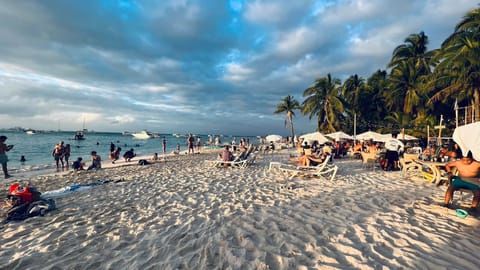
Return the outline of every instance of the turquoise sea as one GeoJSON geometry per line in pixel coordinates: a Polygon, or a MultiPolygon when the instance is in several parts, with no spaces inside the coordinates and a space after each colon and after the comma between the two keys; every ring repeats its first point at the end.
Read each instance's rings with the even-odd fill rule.
{"type": "MultiPolygon", "coordinates": [[[[4,135],[8,137],[6,145],[14,145],[14,148],[7,153],[9,159],[8,166],[9,171],[13,176],[17,173],[32,175],[44,174],[56,171],[56,166],[52,154],[53,147],[61,141],[71,146],[70,165],[77,157],[81,157],[88,163],[90,160],[90,151],[96,151],[104,161],[108,160],[111,141],[122,148],[121,156],[132,147],[137,155],[152,155],[156,152],[160,156],[162,153],[162,142],[163,138],[137,139],[130,135],[123,135],[120,133],[96,132],[87,132],[85,135],[85,140],[74,140],[75,132],[60,131],[58,132],[43,132],[30,135],[22,131],[0,131],[0,135],[4,135]],[[22,155],[26,158],[26,162],[19,162],[22,155]]],[[[167,142],[167,154],[177,149],[177,143],[180,144],[181,153],[186,153],[186,137],[177,137],[170,134],[163,135],[167,142]]],[[[242,137],[247,139],[252,143],[258,143],[258,138],[250,136],[220,136],[221,143],[230,143],[234,138],[238,144],[242,137]]],[[[203,144],[209,140],[209,135],[194,135],[200,136],[203,144]]],[[[4,175],[0,175],[1,180],[4,175]]]]}

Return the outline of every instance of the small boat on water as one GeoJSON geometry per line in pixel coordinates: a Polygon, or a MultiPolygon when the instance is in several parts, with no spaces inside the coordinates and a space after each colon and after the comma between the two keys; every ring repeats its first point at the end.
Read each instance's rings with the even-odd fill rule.
{"type": "Polygon", "coordinates": [[[145,130],[142,131],[130,134],[135,138],[140,139],[146,139],[153,138],[153,134],[145,130]]]}
{"type": "Polygon", "coordinates": [[[26,130],[25,133],[29,135],[34,135],[38,133],[34,130],[30,129],[28,130],[26,130]]]}
{"type": "Polygon", "coordinates": [[[85,135],[84,131],[77,131],[74,137],[74,140],[83,140],[85,139],[85,135]]]}

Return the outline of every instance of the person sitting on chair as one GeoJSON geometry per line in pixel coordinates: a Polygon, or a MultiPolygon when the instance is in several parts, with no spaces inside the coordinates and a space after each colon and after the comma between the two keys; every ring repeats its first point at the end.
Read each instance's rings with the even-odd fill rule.
{"type": "Polygon", "coordinates": [[[479,205],[480,199],[480,182],[478,176],[480,172],[480,162],[473,159],[472,151],[469,151],[466,157],[462,157],[461,159],[452,161],[446,164],[445,167],[448,174],[451,179],[451,183],[446,192],[445,197],[445,206],[448,207],[450,206],[453,198],[454,191],[461,189],[467,189],[472,191],[474,195],[471,206],[471,210],[475,211],[479,205]],[[458,176],[453,176],[452,171],[453,166],[458,170],[458,176]]]}

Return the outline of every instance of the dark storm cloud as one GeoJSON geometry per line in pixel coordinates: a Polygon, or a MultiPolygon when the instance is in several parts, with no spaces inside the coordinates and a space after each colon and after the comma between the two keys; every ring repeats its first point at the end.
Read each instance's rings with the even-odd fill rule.
{"type": "MultiPolygon", "coordinates": [[[[322,1],[306,0],[291,1],[241,0],[203,0],[137,1],[92,0],[88,1],[4,1],[0,7],[0,116],[3,127],[22,125],[37,128],[56,128],[60,121],[64,129],[77,129],[83,117],[91,129],[122,131],[144,129],[166,132],[202,132],[263,134],[268,133],[289,133],[283,126],[284,116],[273,115],[276,106],[288,93],[301,102],[303,90],[310,86],[316,78],[330,74],[343,79],[353,74],[368,77],[374,70],[385,68],[393,50],[410,34],[425,31],[431,41],[429,49],[436,48],[451,32],[466,11],[476,7],[475,1],[461,0],[452,5],[450,0],[409,1],[355,0],[322,1]]],[[[297,128],[303,132],[315,129],[315,121],[310,122],[297,111],[297,128]]]]}

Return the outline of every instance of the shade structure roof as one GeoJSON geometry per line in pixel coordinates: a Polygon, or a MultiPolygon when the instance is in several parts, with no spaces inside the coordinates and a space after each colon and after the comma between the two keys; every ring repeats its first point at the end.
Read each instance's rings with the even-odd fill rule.
{"type": "Polygon", "coordinates": [[[342,131],[338,131],[336,132],[331,133],[324,135],[326,136],[335,140],[335,141],[344,140],[352,140],[353,138],[352,136],[342,131]]]}
{"type": "Polygon", "coordinates": [[[273,134],[266,136],[266,141],[271,142],[278,142],[282,140],[282,136],[274,134],[273,134]]]}
{"type": "Polygon", "coordinates": [[[369,131],[356,135],[356,140],[371,140],[379,142],[383,142],[386,141],[386,137],[382,134],[372,131],[369,131]]]}
{"type": "Polygon", "coordinates": [[[319,132],[315,132],[306,134],[300,136],[300,138],[302,138],[310,144],[314,141],[318,141],[318,143],[323,144],[330,141],[326,136],[319,132]]]}
{"type": "Polygon", "coordinates": [[[480,161],[480,122],[475,122],[477,123],[473,123],[463,126],[457,127],[452,135],[453,139],[459,146],[462,151],[462,153],[465,157],[469,151],[471,151],[475,160],[480,161]]]}

